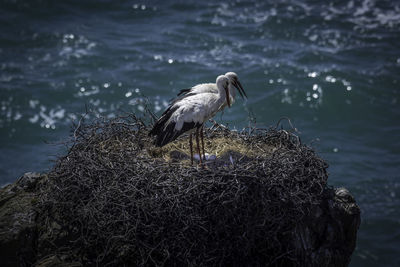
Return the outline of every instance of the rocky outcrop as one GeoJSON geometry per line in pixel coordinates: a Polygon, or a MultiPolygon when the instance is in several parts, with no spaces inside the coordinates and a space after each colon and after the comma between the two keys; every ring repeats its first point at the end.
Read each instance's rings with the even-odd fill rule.
{"type": "Polygon", "coordinates": [[[46,176],[35,173],[27,173],[14,183],[6,186],[0,190],[0,255],[2,266],[32,265],[36,260],[37,236],[37,226],[36,221],[37,215],[37,211],[35,207],[38,200],[38,185],[44,180],[46,176]]]}
{"type": "Polygon", "coordinates": [[[355,246],[357,232],[360,222],[360,211],[350,193],[344,188],[334,189],[328,185],[327,163],[321,158],[293,132],[277,128],[234,131],[221,127],[205,129],[207,151],[215,155],[214,159],[199,165],[191,163],[187,155],[189,148],[184,136],[161,148],[154,147],[148,134],[150,127],[132,113],[128,116],[108,120],[98,119],[89,124],[80,123],[73,133],[69,149],[65,156],[59,158],[50,172],[44,175],[29,173],[0,190],[0,257],[2,266],[177,266],[333,266],[348,266],[355,246]]]}
{"type": "MultiPolygon", "coordinates": [[[[47,176],[35,173],[27,173],[14,183],[6,186],[0,190],[0,257],[2,266],[82,266],[81,258],[70,258],[74,253],[66,252],[64,256],[55,246],[62,246],[63,238],[63,231],[56,221],[50,223],[51,227],[43,228],[43,218],[39,220],[42,214],[37,208],[38,199],[40,190],[47,181],[47,176]]],[[[356,243],[356,236],[360,221],[360,210],[349,192],[344,188],[331,189],[326,198],[312,213],[305,221],[300,222],[295,228],[293,234],[296,237],[291,239],[299,257],[308,258],[307,262],[314,266],[347,266],[349,262],[356,243]]],[[[51,221],[53,218],[44,218],[51,221]]]]}
{"type": "Polygon", "coordinates": [[[308,218],[305,223],[300,223],[296,226],[295,235],[295,242],[296,246],[302,254],[308,256],[313,266],[327,266],[331,267],[340,266],[347,266],[350,262],[351,257],[356,245],[357,233],[360,223],[360,210],[350,192],[344,188],[337,188],[335,189],[330,189],[324,202],[313,211],[313,216],[308,218]]]}

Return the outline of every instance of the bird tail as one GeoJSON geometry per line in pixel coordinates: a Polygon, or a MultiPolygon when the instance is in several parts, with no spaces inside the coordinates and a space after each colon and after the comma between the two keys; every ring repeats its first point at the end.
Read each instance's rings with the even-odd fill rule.
{"type": "Polygon", "coordinates": [[[180,130],[176,130],[175,127],[176,123],[172,121],[171,121],[164,127],[163,127],[161,131],[156,134],[156,138],[154,144],[157,146],[161,147],[173,141],[179,137],[182,134],[197,127],[201,127],[201,124],[193,122],[185,122],[180,130]]]}
{"type": "Polygon", "coordinates": [[[162,115],[156,122],[153,127],[149,132],[148,136],[156,136],[156,138],[154,142],[155,145],[161,147],[174,140],[179,136],[175,130],[175,123],[174,121],[170,121],[172,114],[180,107],[176,106],[170,106],[162,115]]]}
{"type": "Polygon", "coordinates": [[[148,134],[150,136],[156,136],[154,143],[156,146],[161,147],[173,141],[182,134],[189,130],[193,129],[197,127],[201,126],[201,124],[193,122],[184,122],[182,127],[179,131],[175,129],[176,122],[170,120],[172,115],[178,108],[178,106],[170,106],[163,114],[155,124],[148,134]]]}

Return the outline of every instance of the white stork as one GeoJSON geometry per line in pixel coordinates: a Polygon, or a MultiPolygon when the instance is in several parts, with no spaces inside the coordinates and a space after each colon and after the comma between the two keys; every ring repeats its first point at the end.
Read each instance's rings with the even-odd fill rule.
{"type": "MultiPolygon", "coordinates": [[[[216,83],[208,83],[204,84],[200,84],[188,89],[183,89],[177,94],[178,98],[176,99],[181,99],[187,96],[192,95],[206,93],[218,93],[218,89],[216,83]]],[[[237,89],[243,99],[247,97],[246,93],[243,88],[238,78],[238,75],[234,72],[228,72],[224,75],[229,79],[229,84],[228,89],[229,87],[230,103],[231,106],[235,102],[236,90],[237,89]]],[[[201,132],[203,151],[204,159],[205,157],[205,151],[203,141],[203,129],[200,128],[201,132]]],[[[222,111],[226,106],[228,102],[224,102],[220,107],[218,111],[222,111]]]]}
{"type": "MultiPolygon", "coordinates": [[[[238,90],[242,98],[247,98],[247,96],[240,82],[236,73],[234,72],[228,72],[224,75],[229,79],[229,89],[230,101],[231,105],[234,104],[235,100],[236,93],[236,89],[238,90]]],[[[182,98],[186,96],[187,95],[206,93],[212,92],[213,93],[218,93],[218,90],[216,84],[212,83],[207,83],[209,84],[200,84],[188,89],[181,89],[177,96],[182,98]]],[[[227,102],[223,102],[225,103],[220,107],[219,111],[225,108],[227,104],[227,102]]]]}
{"type": "MultiPolygon", "coordinates": [[[[190,131],[190,141],[191,163],[193,164],[192,131],[196,129],[196,141],[198,153],[200,157],[200,164],[202,164],[199,142],[199,131],[205,122],[206,122],[218,112],[225,103],[230,107],[229,80],[226,76],[222,75],[217,77],[216,82],[217,92],[209,90],[210,91],[199,94],[193,93],[188,93],[175,99],[156,122],[148,135],[156,135],[155,145],[161,147],[173,141],[179,136],[185,132],[190,131]]],[[[208,87],[215,84],[201,84],[194,87],[208,87]]],[[[203,131],[201,130],[201,138],[204,151],[203,131]]]]}

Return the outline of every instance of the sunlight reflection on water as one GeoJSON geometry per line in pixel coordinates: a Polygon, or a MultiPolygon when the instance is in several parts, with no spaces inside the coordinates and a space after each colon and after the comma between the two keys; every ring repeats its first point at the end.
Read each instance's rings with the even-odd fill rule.
{"type": "Polygon", "coordinates": [[[249,97],[247,102],[239,100],[215,118],[239,129],[248,125],[250,114],[256,117],[257,126],[265,127],[275,124],[280,117],[287,116],[304,132],[304,137],[311,139],[319,138],[318,149],[330,164],[330,182],[349,187],[363,207],[365,223],[362,227],[358,247],[351,266],[375,266],[377,258],[383,264],[395,266],[399,246],[391,243],[384,248],[378,244],[383,240],[391,241],[395,227],[400,228],[400,217],[395,209],[400,193],[397,185],[400,148],[398,138],[400,60],[398,47],[400,32],[400,5],[398,1],[357,0],[326,2],[292,1],[248,1],[217,3],[211,1],[176,3],[165,2],[125,3],[112,4],[107,1],[71,5],[69,1],[48,6],[41,2],[17,1],[2,2],[7,19],[0,18],[0,107],[1,153],[12,157],[2,156],[0,181],[11,181],[24,171],[51,166],[44,155],[33,156],[31,150],[43,151],[43,140],[66,139],[72,121],[77,119],[88,110],[94,111],[91,116],[115,117],[122,111],[142,112],[148,104],[159,116],[179,90],[203,82],[214,82],[217,75],[229,71],[236,71],[249,97]],[[23,157],[26,167],[22,166],[18,159],[23,157]]]}

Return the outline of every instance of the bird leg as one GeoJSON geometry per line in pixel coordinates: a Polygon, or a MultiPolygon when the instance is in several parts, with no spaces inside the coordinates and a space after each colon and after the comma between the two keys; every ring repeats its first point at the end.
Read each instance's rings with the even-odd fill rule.
{"type": "Polygon", "coordinates": [[[190,149],[191,157],[191,163],[193,166],[193,146],[192,137],[192,133],[190,133],[189,138],[190,149]]]}
{"type": "Polygon", "coordinates": [[[200,130],[201,132],[200,131],[201,135],[201,139],[203,154],[203,158],[205,162],[206,160],[205,151],[204,142],[203,127],[203,125],[200,130]]]}
{"type": "Polygon", "coordinates": [[[199,157],[200,161],[200,165],[202,165],[202,159],[200,150],[199,141],[199,128],[196,128],[196,143],[199,157]]]}

